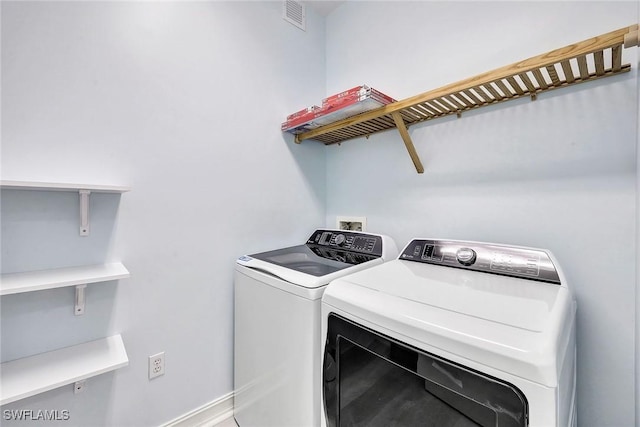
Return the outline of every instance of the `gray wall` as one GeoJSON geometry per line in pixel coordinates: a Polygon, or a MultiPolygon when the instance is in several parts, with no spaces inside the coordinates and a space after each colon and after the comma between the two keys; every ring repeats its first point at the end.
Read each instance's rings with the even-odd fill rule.
{"type": "MultiPolygon", "coordinates": [[[[279,123],[291,112],[325,96],[324,19],[309,12],[306,33],[283,21],[280,2],[2,2],[2,178],[132,185],[132,191],[121,196],[95,194],[91,196],[91,236],[78,237],[78,194],[2,191],[2,269],[3,273],[122,260],[132,273],[131,279],[88,286],[86,315],[73,317],[73,288],[2,297],[2,362],[121,332],[131,362],[127,368],[88,380],[85,393],[74,396],[71,385],[8,405],[1,409],[69,409],[69,425],[156,426],[232,392],[233,318],[232,274],[235,258],[241,254],[298,243],[325,221],[325,151],[319,144],[295,145],[279,131],[279,123]],[[147,380],[147,356],[166,351],[166,376],[147,380]]],[[[28,425],[3,421],[2,425],[28,425]]]]}
{"type": "MultiPolygon", "coordinates": [[[[524,99],[416,126],[409,130],[425,168],[425,174],[417,174],[397,132],[389,132],[327,148],[327,224],[334,224],[336,215],[366,216],[369,230],[391,234],[401,247],[414,236],[474,240],[549,248],[558,258],[578,299],[578,412],[581,426],[633,426],[638,397],[635,393],[636,286],[637,166],[638,104],[637,49],[627,49],[623,56],[635,69],[627,74],[541,95],[536,102],[524,99]]],[[[634,24],[638,13],[638,2],[348,2],[327,18],[327,92],[333,93],[361,83],[369,84],[398,100],[609,31],[634,24]]]]}

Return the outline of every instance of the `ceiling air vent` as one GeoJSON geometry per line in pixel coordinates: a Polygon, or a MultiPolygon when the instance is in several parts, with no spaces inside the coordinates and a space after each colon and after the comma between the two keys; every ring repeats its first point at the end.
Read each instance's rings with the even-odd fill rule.
{"type": "Polygon", "coordinates": [[[291,0],[283,0],[283,18],[290,23],[303,30],[306,31],[305,5],[299,2],[291,0]]]}

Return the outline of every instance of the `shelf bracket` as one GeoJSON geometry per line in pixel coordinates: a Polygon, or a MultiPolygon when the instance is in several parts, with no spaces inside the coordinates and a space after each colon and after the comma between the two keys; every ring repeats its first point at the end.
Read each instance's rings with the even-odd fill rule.
{"type": "Polygon", "coordinates": [[[420,174],[424,172],[424,168],[416,151],[413,143],[409,134],[406,126],[399,112],[392,112],[391,115],[400,134],[403,140],[407,150],[413,162],[417,172],[420,174]]]}
{"type": "Polygon", "coordinates": [[[90,232],[89,221],[89,197],[92,191],[88,190],[79,190],[80,214],[80,236],[88,236],[90,232]]]}
{"type": "Polygon", "coordinates": [[[74,314],[77,316],[85,314],[85,290],[87,286],[86,284],[80,284],[75,286],[75,301],[74,314]]]}

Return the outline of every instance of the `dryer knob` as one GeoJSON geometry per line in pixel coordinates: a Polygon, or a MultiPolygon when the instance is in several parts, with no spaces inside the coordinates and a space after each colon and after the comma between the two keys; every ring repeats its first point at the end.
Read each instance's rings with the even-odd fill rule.
{"type": "Polygon", "coordinates": [[[335,243],[338,245],[342,245],[345,241],[346,240],[344,235],[342,234],[338,234],[335,239],[335,243]]]}
{"type": "Polygon", "coordinates": [[[473,265],[476,260],[476,253],[473,249],[467,248],[460,248],[456,254],[456,258],[459,263],[463,265],[468,266],[473,265]]]}

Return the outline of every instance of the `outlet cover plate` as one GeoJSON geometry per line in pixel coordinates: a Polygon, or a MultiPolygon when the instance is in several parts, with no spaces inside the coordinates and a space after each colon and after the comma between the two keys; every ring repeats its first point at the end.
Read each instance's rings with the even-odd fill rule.
{"type": "Polygon", "coordinates": [[[161,352],[154,355],[149,356],[148,365],[148,369],[149,379],[152,379],[165,374],[165,370],[165,358],[164,360],[165,352],[161,352]]]}

